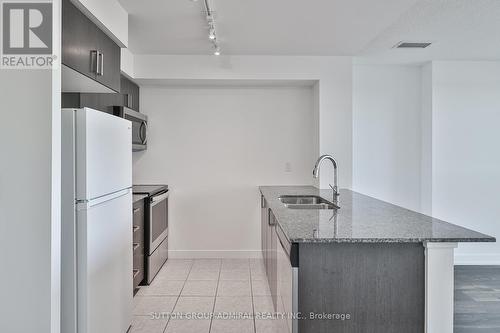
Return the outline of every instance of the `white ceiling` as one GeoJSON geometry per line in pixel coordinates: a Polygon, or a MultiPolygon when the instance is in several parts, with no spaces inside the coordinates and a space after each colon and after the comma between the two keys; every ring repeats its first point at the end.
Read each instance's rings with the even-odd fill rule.
{"type": "MultiPolygon", "coordinates": [[[[500,0],[210,0],[216,15],[217,31],[223,54],[230,55],[347,55],[360,56],[359,61],[406,62],[436,59],[500,59],[500,0]],[[400,40],[413,41],[433,41],[433,45],[425,50],[397,50],[391,48],[400,40]]],[[[130,14],[129,47],[134,54],[212,54],[203,12],[203,1],[181,0],[118,0],[130,14]]]]}
{"type": "MultiPolygon", "coordinates": [[[[209,0],[216,14],[217,31],[224,54],[255,55],[351,55],[358,52],[382,31],[387,28],[410,7],[418,0],[209,0]]],[[[129,46],[132,52],[138,54],[212,54],[203,11],[203,1],[179,0],[120,0],[121,4],[130,14],[129,46]]]]}
{"type": "Polygon", "coordinates": [[[500,60],[500,0],[421,0],[387,29],[368,44],[361,53],[358,62],[381,62],[394,63],[400,62],[413,63],[431,60],[500,60]],[[402,40],[415,41],[430,41],[434,43],[428,48],[419,50],[392,49],[391,47],[402,40]]]}

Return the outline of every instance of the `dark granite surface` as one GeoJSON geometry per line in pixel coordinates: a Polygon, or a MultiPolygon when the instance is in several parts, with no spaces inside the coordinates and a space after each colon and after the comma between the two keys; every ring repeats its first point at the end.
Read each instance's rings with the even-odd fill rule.
{"type": "Polygon", "coordinates": [[[169,189],[168,185],[152,184],[140,184],[136,185],[133,185],[132,190],[134,195],[135,194],[146,194],[150,196],[153,196],[161,192],[169,191],[167,190],[169,189]]]}
{"type": "Polygon", "coordinates": [[[133,203],[137,203],[135,202],[142,200],[148,196],[149,195],[143,194],[134,194],[133,197],[133,203]]]}
{"type": "Polygon", "coordinates": [[[312,186],[261,186],[260,190],[266,199],[284,233],[291,242],[351,242],[365,242],[369,243],[378,242],[392,243],[413,242],[494,242],[495,238],[424,215],[359,193],[344,189],[340,190],[339,202],[340,210],[314,210],[292,209],[286,208],[278,198],[282,195],[318,195],[331,201],[332,197],[332,190],[320,190],[312,186]]]}

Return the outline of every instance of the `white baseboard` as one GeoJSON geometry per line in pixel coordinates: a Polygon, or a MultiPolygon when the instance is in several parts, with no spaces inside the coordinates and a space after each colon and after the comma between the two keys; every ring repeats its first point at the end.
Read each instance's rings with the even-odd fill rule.
{"type": "Polygon", "coordinates": [[[500,254],[493,253],[477,254],[465,254],[455,253],[454,260],[454,265],[500,265],[500,254]]]}
{"type": "MultiPolygon", "coordinates": [[[[261,250],[169,250],[169,258],[178,259],[196,259],[219,258],[227,259],[252,258],[262,258],[261,250]]],[[[454,265],[500,265],[500,254],[459,254],[455,253],[454,260],[454,265]]]]}
{"type": "Polygon", "coordinates": [[[169,258],[178,259],[203,259],[212,258],[231,259],[262,258],[261,250],[169,250],[169,258]]]}

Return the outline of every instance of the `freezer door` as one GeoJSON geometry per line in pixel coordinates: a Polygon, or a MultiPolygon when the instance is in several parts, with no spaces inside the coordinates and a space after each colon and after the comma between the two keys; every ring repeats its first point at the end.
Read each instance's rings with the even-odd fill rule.
{"type": "Polygon", "coordinates": [[[132,280],[133,264],[132,241],[132,195],[130,190],[124,190],[115,195],[101,198],[90,202],[77,208],[77,289],[78,333],[125,333],[131,323],[133,301],[132,280]]]}
{"type": "Polygon", "coordinates": [[[89,200],[121,190],[132,186],[132,151],[131,122],[127,120],[102,112],[86,108],[76,110],[76,184],[77,200],[89,200]]]}

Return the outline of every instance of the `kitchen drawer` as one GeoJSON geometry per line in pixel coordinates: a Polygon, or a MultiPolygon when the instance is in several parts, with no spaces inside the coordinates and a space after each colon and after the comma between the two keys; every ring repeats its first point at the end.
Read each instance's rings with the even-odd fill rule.
{"type": "Polygon", "coordinates": [[[141,200],[134,203],[133,208],[133,243],[139,244],[142,250],[144,248],[144,216],[145,218],[144,209],[144,200],[141,200]]]}
{"type": "Polygon", "coordinates": [[[133,291],[135,291],[137,289],[144,279],[144,266],[140,267],[138,267],[133,269],[133,291]]]}
{"type": "Polygon", "coordinates": [[[143,248],[140,247],[135,250],[134,249],[133,260],[133,267],[136,268],[144,268],[144,248],[143,248]]]}
{"type": "Polygon", "coordinates": [[[144,230],[143,226],[134,224],[133,227],[133,242],[136,243],[140,243],[142,246],[144,243],[144,230]]]}
{"type": "Polygon", "coordinates": [[[144,248],[141,246],[139,246],[134,248],[133,257],[133,271],[134,275],[133,280],[133,285],[134,291],[138,286],[143,280],[144,278],[144,248]]]}
{"type": "Polygon", "coordinates": [[[141,255],[144,256],[144,245],[143,243],[133,242],[132,245],[134,257],[137,253],[137,255],[141,255]]]}
{"type": "Polygon", "coordinates": [[[144,209],[144,200],[140,200],[133,203],[133,225],[135,226],[139,226],[144,232],[144,216],[145,218],[144,209]]]}
{"type": "Polygon", "coordinates": [[[133,253],[133,285],[134,291],[144,279],[145,275],[144,267],[145,259],[144,254],[145,250],[144,245],[144,200],[140,200],[133,203],[133,241],[132,245],[133,253]]]}

